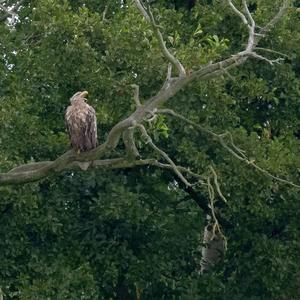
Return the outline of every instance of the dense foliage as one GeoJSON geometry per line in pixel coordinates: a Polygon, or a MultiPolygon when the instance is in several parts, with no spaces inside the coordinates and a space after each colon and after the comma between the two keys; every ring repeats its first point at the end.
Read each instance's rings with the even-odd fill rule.
{"type": "MultiPolygon", "coordinates": [[[[220,205],[221,224],[228,241],[228,251],[218,266],[210,273],[199,276],[200,251],[205,215],[195,201],[208,201],[207,192],[201,187],[194,188],[192,192],[178,185],[172,172],[149,167],[110,171],[67,172],[30,184],[0,187],[0,285],[7,299],[230,299],[238,300],[273,299],[300,299],[300,213],[299,190],[274,180],[237,160],[208,135],[198,133],[190,126],[167,117],[160,119],[149,129],[156,143],[180,165],[187,166],[201,174],[207,174],[209,165],[214,165],[224,194],[228,199],[228,205],[220,205]]],[[[107,1],[32,0],[24,2],[15,25],[3,21],[0,25],[0,88],[0,172],[6,172],[14,166],[32,161],[52,160],[66,151],[69,145],[64,123],[64,112],[71,95],[79,90],[89,90],[89,102],[96,108],[100,141],[104,140],[109,129],[134,110],[131,83],[140,85],[142,100],[154,94],[164,81],[167,67],[151,28],[143,19],[131,1],[110,1],[106,9],[107,1]]],[[[220,78],[193,83],[170,100],[167,106],[219,133],[229,130],[238,145],[263,168],[276,175],[296,183],[300,183],[300,54],[299,11],[292,7],[286,16],[260,45],[289,55],[283,64],[271,66],[264,61],[252,60],[220,78]]],[[[153,12],[160,24],[168,46],[190,71],[206,63],[224,58],[241,49],[247,38],[247,32],[240,21],[222,1],[201,0],[187,5],[182,1],[152,1],[153,12]]],[[[249,2],[251,10],[259,25],[265,24],[277,11],[281,1],[258,0],[249,2]]],[[[143,157],[151,156],[151,150],[141,142],[139,146],[143,157]]],[[[123,153],[121,143],[114,154],[123,153]]],[[[269,57],[278,57],[273,53],[263,53],[269,57]]]]}

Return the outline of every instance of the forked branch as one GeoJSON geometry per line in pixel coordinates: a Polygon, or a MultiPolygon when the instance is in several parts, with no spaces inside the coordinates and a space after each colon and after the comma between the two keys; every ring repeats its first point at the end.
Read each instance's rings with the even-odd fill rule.
{"type": "Polygon", "coordinates": [[[158,24],[156,24],[156,22],[151,10],[150,6],[147,2],[147,7],[145,7],[142,1],[143,0],[134,0],[135,3],[137,7],[145,18],[151,25],[154,31],[155,35],[158,40],[160,48],[163,54],[168,61],[176,68],[178,72],[180,77],[185,77],[186,73],[185,69],[181,63],[167,48],[158,24]]]}
{"type": "MultiPolygon", "coordinates": [[[[300,185],[299,185],[287,180],[273,175],[268,171],[258,166],[254,161],[250,159],[246,156],[245,151],[236,146],[233,140],[232,136],[229,132],[218,134],[207,128],[190,120],[170,109],[161,109],[156,111],[159,114],[170,115],[175,117],[191,125],[196,129],[206,134],[210,135],[213,139],[218,141],[224,149],[230,153],[234,157],[252,167],[267,176],[277,181],[282,183],[287,184],[296,188],[300,188],[300,185]],[[229,141],[226,141],[226,137],[227,139],[229,141]]],[[[219,194],[222,199],[224,200],[222,196],[219,194]]],[[[212,169],[210,170],[214,173],[212,169]]],[[[216,188],[218,185],[216,183],[216,188]]]]}
{"type": "MultiPolygon", "coordinates": [[[[244,0],[244,14],[233,5],[232,1],[228,2],[233,11],[238,15],[249,28],[249,38],[246,50],[237,53],[228,58],[218,62],[205,65],[196,71],[187,75],[184,68],[180,62],[167,48],[159,27],[154,18],[149,5],[145,6],[141,0],[134,0],[137,7],[145,18],[151,25],[158,40],[162,53],[170,64],[168,68],[167,77],[166,81],[162,88],[142,105],[137,94],[137,88],[135,96],[136,110],[129,116],[115,125],[108,134],[105,142],[96,148],[89,151],[78,154],[71,150],[65,153],[53,161],[40,162],[35,164],[27,164],[7,173],[0,173],[0,184],[24,183],[38,180],[54,173],[58,173],[71,168],[80,167],[80,162],[86,163],[90,162],[101,161],[105,156],[110,155],[117,146],[122,136],[133,146],[134,141],[131,135],[124,137],[123,133],[127,131],[130,127],[134,127],[143,123],[149,114],[154,114],[157,109],[164,104],[177,93],[194,80],[206,80],[211,78],[215,78],[242,64],[250,57],[260,58],[257,54],[253,54],[255,48],[260,40],[280,19],[288,7],[289,1],[285,1],[278,13],[270,22],[257,33],[255,31],[255,24],[244,0]],[[180,77],[172,77],[172,72],[171,65],[178,71],[180,77]]],[[[254,164],[244,156],[231,143],[229,147],[224,140],[225,134],[223,137],[203,128],[197,124],[196,128],[203,131],[222,142],[224,147],[233,155],[240,160],[275,179],[299,187],[283,179],[279,179],[254,164]]],[[[180,169],[167,158],[169,156],[159,153],[168,161],[170,166],[180,174],[180,169]]],[[[19,8],[23,1],[19,1],[15,7],[15,11],[19,8]]],[[[183,181],[188,185],[190,183],[181,175],[183,181]]],[[[154,150],[156,145],[149,143],[154,150]]],[[[91,164],[85,164],[89,169],[91,164]]],[[[134,166],[134,161],[129,163],[134,166]]],[[[121,168],[122,164],[116,165],[121,168]]],[[[157,152],[162,151],[158,148],[157,152]]],[[[125,158],[116,158],[123,160],[125,158]]]]}
{"type": "Polygon", "coordinates": [[[168,155],[168,154],[159,148],[153,143],[152,139],[148,134],[144,126],[140,124],[137,125],[137,126],[139,130],[140,130],[142,135],[145,139],[146,143],[148,144],[161,156],[171,165],[173,169],[176,174],[186,186],[192,186],[182,174],[173,161],[168,155]]]}

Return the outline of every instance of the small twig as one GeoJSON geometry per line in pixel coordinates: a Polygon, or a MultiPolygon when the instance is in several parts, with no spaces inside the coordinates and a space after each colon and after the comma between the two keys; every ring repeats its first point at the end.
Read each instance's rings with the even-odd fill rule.
{"type": "Polygon", "coordinates": [[[270,22],[260,29],[259,34],[262,36],[260,37],[264,37],[266,33],[270,31],[274,26],[282,17],[290,5],[291,0],[285,0],[283,4],[276,15],[273,18],[270,22]]]}
{"type": "Polygon", "coordinates": [[[235,79],[229,72],[227,69],[223,67],[222,62],[219,62],[220,69],[232,80],[234,81],[235,79]]]}
{"type": "MultiPolygon", "coordinates": [[[[207,185],[205,181],[204,183],[204,177],[196,173],[191,171],[190,169],[180,166],[176,166],[179,171],[197,179],[197,183],[192,185],[194,186],[199,184],[203,185],[207,185]]],[[[161,168],[172,169],[173,169],[173,166],[169,164],[164,164],[158,161],[153,161],[155,162],[151,163],[153,165],[161,168]]]]}
{"type": "Polygon", "coordinates": [[[210,179],[208,176],[207,180],[208,192],[209,196],[211,213],[213,221],[213,227],[212,232],[211,241],[214,240],[217,235],[220,235],[224,242],[224,247],[226,251],[227,248],[227,239],[223,233],[219,224],[218,220],[216,216],[214,204],[215,200],[215,194],[214,189],[210,181],[210,179]]]}
{"type": "Polygon", "coordinates": [[[254,50],[258,50],[267,52],[277,54],[287,58],[290,58],[288,55],[281,52],[266,48],[257,47],[256,46],[254,50]]]}
{"type": "Polygon", "coordinates": [[[214,132],[190,120],[170,109],[161,109],[156,111],[158,113],[171,115],[180,119],[191,125],[200,131],[210,135],[220,143],[223,147],[226,150],[236,158],[241,161],[249,165],[271,178],[275,180],[292,186],[296,188],[300,188],[300,186],[294,183],[289,181],[273,175],[269,172],[256,165],[253,161],[248,159],[246,155],[244,150],[242,150],[235,145],[231,134],[227,132],[223,134],[217,134],[214,132]],[[231,147],[228,146],[224,140],[225,136],[229,136],[231,147]]]}
{"type": "Polygon", "coordinates": [[[170,52],[167,48],[165,44],[165,42],[159,28],[161,27],[157,25],[153,15],[151,11],[150,5],[147,6],[147,11],[144,6],[140,0],[134,0],[135,3],[137,7],[145,18],[151,25],[158,40],[160,49],[167,60],[176,68],[179,73],[180,78],[181,77],[185,77],[186,76],[186,72],[183,66],[179,60],[173,55],[170,52]]]}
{"type": "Polygon", "coordinates": [[[102,22],[103,22],[107,21],[106,16],[108,9],[108,5],[106,5],[102,15],[102,22]]]}
{"type": "Polygon", "coordinates": [[[226,203],[228,202],[224,195],[222,194],[219,183],[218,182],[218,177],[216,172],[212,166],[209,167],[213,175],[214,179],[214,184],[218,194],[222,200],[226,203]]]}
{"type": "Polygon", "coordinates": [[[226,132],[225,135],[225,136],[229,136],[230,143],[233,149],[239,153],[239,156],[240,154],[243,158],[247,158],[246,153],[246,151],[241,149],[235,145],[234,141],[233,140],[232,134],[230,132],[226,132]]]}
{"type": "Polygon", "coordinates": [[[253,160],[250,160],[244,156],[241,156],[238,154],[233,150],[225,143],[223,139],[220,139],[220,142],[222,146],[236,158],[241,161],[242,161],[268,176],[269,177],[275,180],[292,186],[296,188],[300,188],[300,185],[294,184],[294,183],[289,181],[273,175],[268,171],[256,165],[253,160]]]}
{"type": "Polygon", "coordinates": [[[146,139],[146,143],[150,145],[153,149],[163,157],[165,158],[165,160],[169,162],[177,176],[179,177],[186,186],[192,186],[185,178],[181,173],[174,162],[171,159],[164,151],[159,148],[153,143],[152,139],[148,134],[144,126],[140,124],[135,125],[138,127],[141,132],[142,136],[146,139]]]}
{"type": "Polygon", "coordinates": [[[285,60],[282,58],[278,58],[274,60],[271,60],[265,57],[254,52],[250,52],[252,53],[249,53],[249,55],[260,60],[262,60],[267,62],[271,65],[274,65],[274,63],[280,64],[280,63],[285,60]]]}
{"type": "Polygon", "coordinates": [[[216,138],[218,138],[219,135],[208,129],[192,121],[177,113],[173,110],[169,109],[158,109],[157,112],[159,114],[164,114],[171,115],[182,120],[191,125],[195,127],[201,131],[206,133],[216,138]]]}

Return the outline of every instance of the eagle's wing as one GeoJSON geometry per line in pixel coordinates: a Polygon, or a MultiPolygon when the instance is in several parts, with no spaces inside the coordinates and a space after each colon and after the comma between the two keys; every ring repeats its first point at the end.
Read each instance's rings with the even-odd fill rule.
{"type": "Polygon", "coordinates": [[[86,128],[85,119],[85,115],[83,110],[76,107],[72,105],[68,107],[66,111],[65,118],[66,127],[68,131],[71,145],[74,150],[79,151],[77,150],[84,151],[85,149],[86,142],[85,139],[85,126],[86,128]]]}
{"type": "Polygon", "coordinates": [[[72,107],[70,106],[68,107],[67,108],[65,114],[65,125],[69,136],[70,142],[71,140],[71,136],[69,124],[70,112],[70,111],[72,107]]]}
{"type": "Polygon", "coordinates": [[[93,148],[97,147],[97,123],[96,114],[94,108],[88,105],[87,115],[86,118],[86,122],[87,136],[91,145],[91,148],[93,148]]]}

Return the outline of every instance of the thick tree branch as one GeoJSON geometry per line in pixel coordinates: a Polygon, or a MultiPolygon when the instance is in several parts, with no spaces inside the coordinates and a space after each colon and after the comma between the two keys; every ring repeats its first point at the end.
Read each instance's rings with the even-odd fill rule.
{"type": "Polygon", "coordinates": [[[126,151],[127,157],[130,159],[134,159],[140,157],[139,151],[138,150],[135,144],[134,135],[134,128],[130,128],[124,131],[122,136],[126,151]]]}
{"type": "MultiPolygon", "coordinates": [[[[117,146],[124,131],[141,123],[146,119],[149,114],[164,104],[173,96],[191,82],[195,80],[204,80],[216,77],[225,73],[229,70],[242,64],[253,54],[252,49],[243,51],[233,55],[230,57],[219,62],[206,65],[189,75],[185,75],[185,71],[181,64],[169,51],[166,47],[158,27],[149,8],[147,12],[144,8],[143,14],[146,13],[160,42],[160,46],[163,53],[171,64],[176,68],[181,76],[174,78],[171,77],[171,67],[168,68],[167,81],[156,95],[147,100],[144,105],[139,105],[140,103],[136,96],[135,99],[137,106],[135,111],[127,118],[116,124],[110,131],[105,142],[96,148],[90,151],[77,154],[73,150],[68,151],[54,161],[40,162],[38,168],[31,163],[26,166],[14,168],[11,172],[0,174],[0,183],[21,183],[39,180],[51,174],[60,172],[68,168],[74,162],[89,162],[101,159],[112,152],[117,146]]],[[[278,13],[265,27],[261,29],[258,36],[256,35],[253,47],[255,47],[259,41],[280,19],[288,7],[289,1],[285,1],[283,6],[278,13]]],[[[229,147],[229,151],[238,158],[254,166],[251,162],[241,155],[236,151],[229,147]]],[[[91,166],[88,164],[77,164],[77,168],[84,169],[91,166]]],[[[253,22],[248,14],[245,18],[247,22],[253,22]]],[[[135,0],[135,3],[142,5],[140,1],[135,0]]],[[[17,3],[21,6],[21,0],[17,3]]],[[[136,5],[141,11],[140,6],[136,5]]],[[[280,181],[285,182],[285,180],[280,181]]]]}
{"type": "Polygon", "coordinates": [[[137,107],[141,106],[141,104],[139,96],[139,86],[135,84],[132,84],[131,86],[134,90],[134,99],[136,107],[137,107]]]}
{"type": "MultiPolygon", "coordinates": [[[[45,168],[52,166],[54,162],[46,162],[39,162],[27,164],[17,167],[6,173],[0,173],[0,184],[17,184],[30,182],[38,180],[46,177],[55,172],[59,173],[63,171],[75,171],[82,170],[82,162],[78,161],[73,161],[65,165],[60,167],[60,170],[52,170],[51,168],[47,169],[45,168]],[[37,179],[35,178],[40,177],[37,179]]],[[[132,160],[125,158],[115,158],[113,159],[96,160],[91,162],[87,162],[88,166],[86,169],[110,170],[117,169],[121,169],[132,168],[140,166],[153,166],[164,169],[174,170],[174,166],[171,164],[165,164],[160,162],[156,159],[132,160]]],[[[195,179],[198,184],[205,184],[204,177],[194,172],[187,168],[180,166],[176,166],[179,172],[184,173],[188,176],[195,179]]]]}

